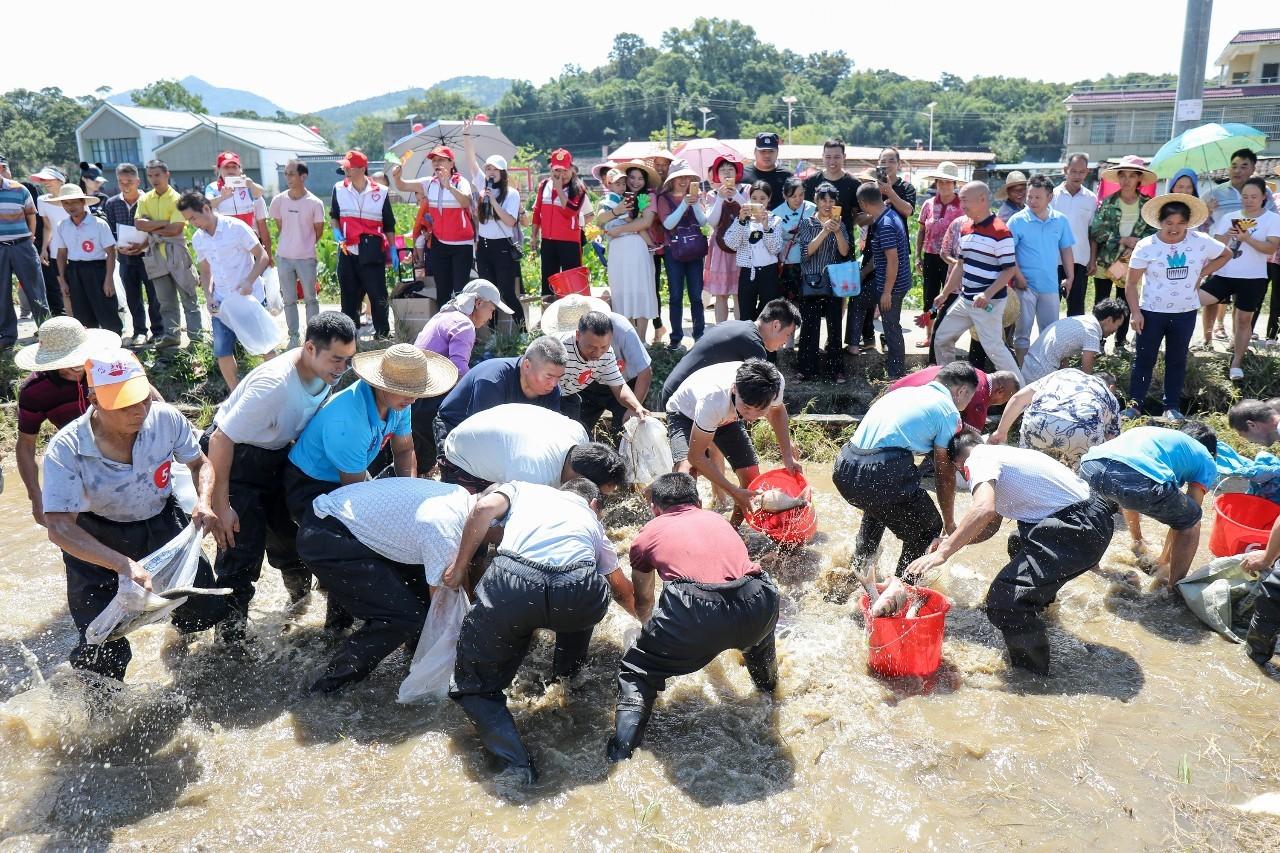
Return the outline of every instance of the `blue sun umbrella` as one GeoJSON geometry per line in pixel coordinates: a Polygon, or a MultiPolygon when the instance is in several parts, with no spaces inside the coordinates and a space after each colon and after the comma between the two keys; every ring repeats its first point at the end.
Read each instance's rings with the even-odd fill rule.
{"type": "Polygon", "coordinates": [[[1211,123],[1187,130],[1161,147],[1151,162],[1150,167],[1161,178],[1171,178],[1179,169],[1188,168],[1201,175],[1229,167],[1232,153],[1243,148],[1256,152],[1264,149],[1266,145],[1266,134],[1256,128],[1240,123],[1211,123]]]}

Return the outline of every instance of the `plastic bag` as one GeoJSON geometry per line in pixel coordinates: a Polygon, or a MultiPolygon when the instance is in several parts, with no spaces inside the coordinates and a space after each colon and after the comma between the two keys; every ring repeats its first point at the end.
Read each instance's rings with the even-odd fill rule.
{"type": "Polygon", "coordinates": [[[234,333],[242,347],[250,354],[262,355],[272,351],[279,344],[281,335],[280,330],[271,314],[256,300],[237,292],[227,296],[220,303],[217,315],[219,320],[234,333]]]}
{"type": "Polygon", "coordinates": [[[273,267],[268,267],[262,277],[267,311],[274,316],[280,315],[284,309],[283,296],[277,270],[273,267]]]}
{"type": "Polygon", "coordinates": [[[165,619],[170,612],[186,602],[186,596],[170,600],[155,594],[191,586],[197,574],[203,535],[190,523],[185,529],[163,546],[139,562],[151,574],[153,592],[149,593],[142,587],[123,575],[119,577],[117,594],[107,606],[86,628],[86,641],[91,644],[100,644],[123,636],[139,628],[165,619]]]}
{"type": "Polygon", "coordinates": [[[657,477],[673,471],[674,464],[664,424],[656,418],[649,417],[644,419],[628,418],[623,427],[623,434],[620,444],[620,452],[627,463],[630,482],[642,486],[649,486],[657,477]]]}
{"type": "Polygon", "coordinates": [[[397,702],[406,704],[424,700],[438,700],[447,697],[455,662],[457,645],[462,623],[470,607],[465,591],[440,586],[433,594],[431,603],[408,675],[400,686],[397,702]]]}
{"type": "Polygon", "coordinates": [[[170,467],[172,491],[179,504],[185,513],[190,516],[194,510],[197,500],[197,491],[189,469],[187,465],[173,460],[170,467]]]}

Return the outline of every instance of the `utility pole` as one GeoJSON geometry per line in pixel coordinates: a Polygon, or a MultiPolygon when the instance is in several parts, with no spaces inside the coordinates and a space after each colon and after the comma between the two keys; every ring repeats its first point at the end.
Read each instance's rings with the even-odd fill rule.
{"type": "Polygon", "coordinates": [[[928,150],[933,151],[933,146],[934,116],[934,111],[937,105],[936,102],[930,102],[927,106],[929,118],[929,127],[928,150]]]}
{"type": "Polygon", "coordinates": [[[794,96],[785,96],[781,99],[787,106],[787,142],[789,146],[792,142],[792,111],[794,106],[798,99],[794,96]]]}
{"type": "Polygon", "coordinates": [[[1212,0],[1187,0],[1183,43],[1172,130],[1174,137],[1200,123],[1203,105],[1203,94],[1209,33],[1212,11],[1212,0]]]}
{"type": "Polygon", "coordinates": [[[667,113],[666,124],[666,150],[671,152],[672,144],[672,96],[669,90],[666,97],[666,109],[667,113]]]}

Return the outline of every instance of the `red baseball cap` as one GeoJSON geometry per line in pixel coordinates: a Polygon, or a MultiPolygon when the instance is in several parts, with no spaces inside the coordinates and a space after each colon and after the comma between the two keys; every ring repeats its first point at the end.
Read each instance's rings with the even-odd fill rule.
{"type": "Polygon", "coordinates": [[[550,156],[550,168],[555,168],[568,169],[572,168],[573,160],[572,155],[566,149],[560,148],[553,151],[550,156]]]}
{"type": "Polygon", "coordinates": [[[454,153],[448,146],[440,145],[432,149],[428,155],[428,159],[447,159],[451,161],[457,161],[454,153]]]}
{"type": "Polygon", "coordinates": [[[369,162],[367,157],[363,152],[356,150],[349,150],[340,162],[340,166],[344,169],[351,168],[367,168],[369,162]]]}
{"type": "Polygon", "coordinates": [[[241,163],[240,157],[237,153],[229,151],[224,151],[217,156],[216,165],[219,168],[228,163],[234,163],[238,165],[241,163]]]}

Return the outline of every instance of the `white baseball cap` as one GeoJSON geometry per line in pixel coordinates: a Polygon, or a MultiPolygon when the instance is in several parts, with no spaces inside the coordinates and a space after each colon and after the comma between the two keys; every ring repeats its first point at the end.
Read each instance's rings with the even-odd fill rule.
{"type": "Polygon", "coordinates": [[[499,154],[495,154],[488,157],[485,161],[485,166],[492,166],[501,171],[507,171],[508,165],[506,158],[499,154]]]}

